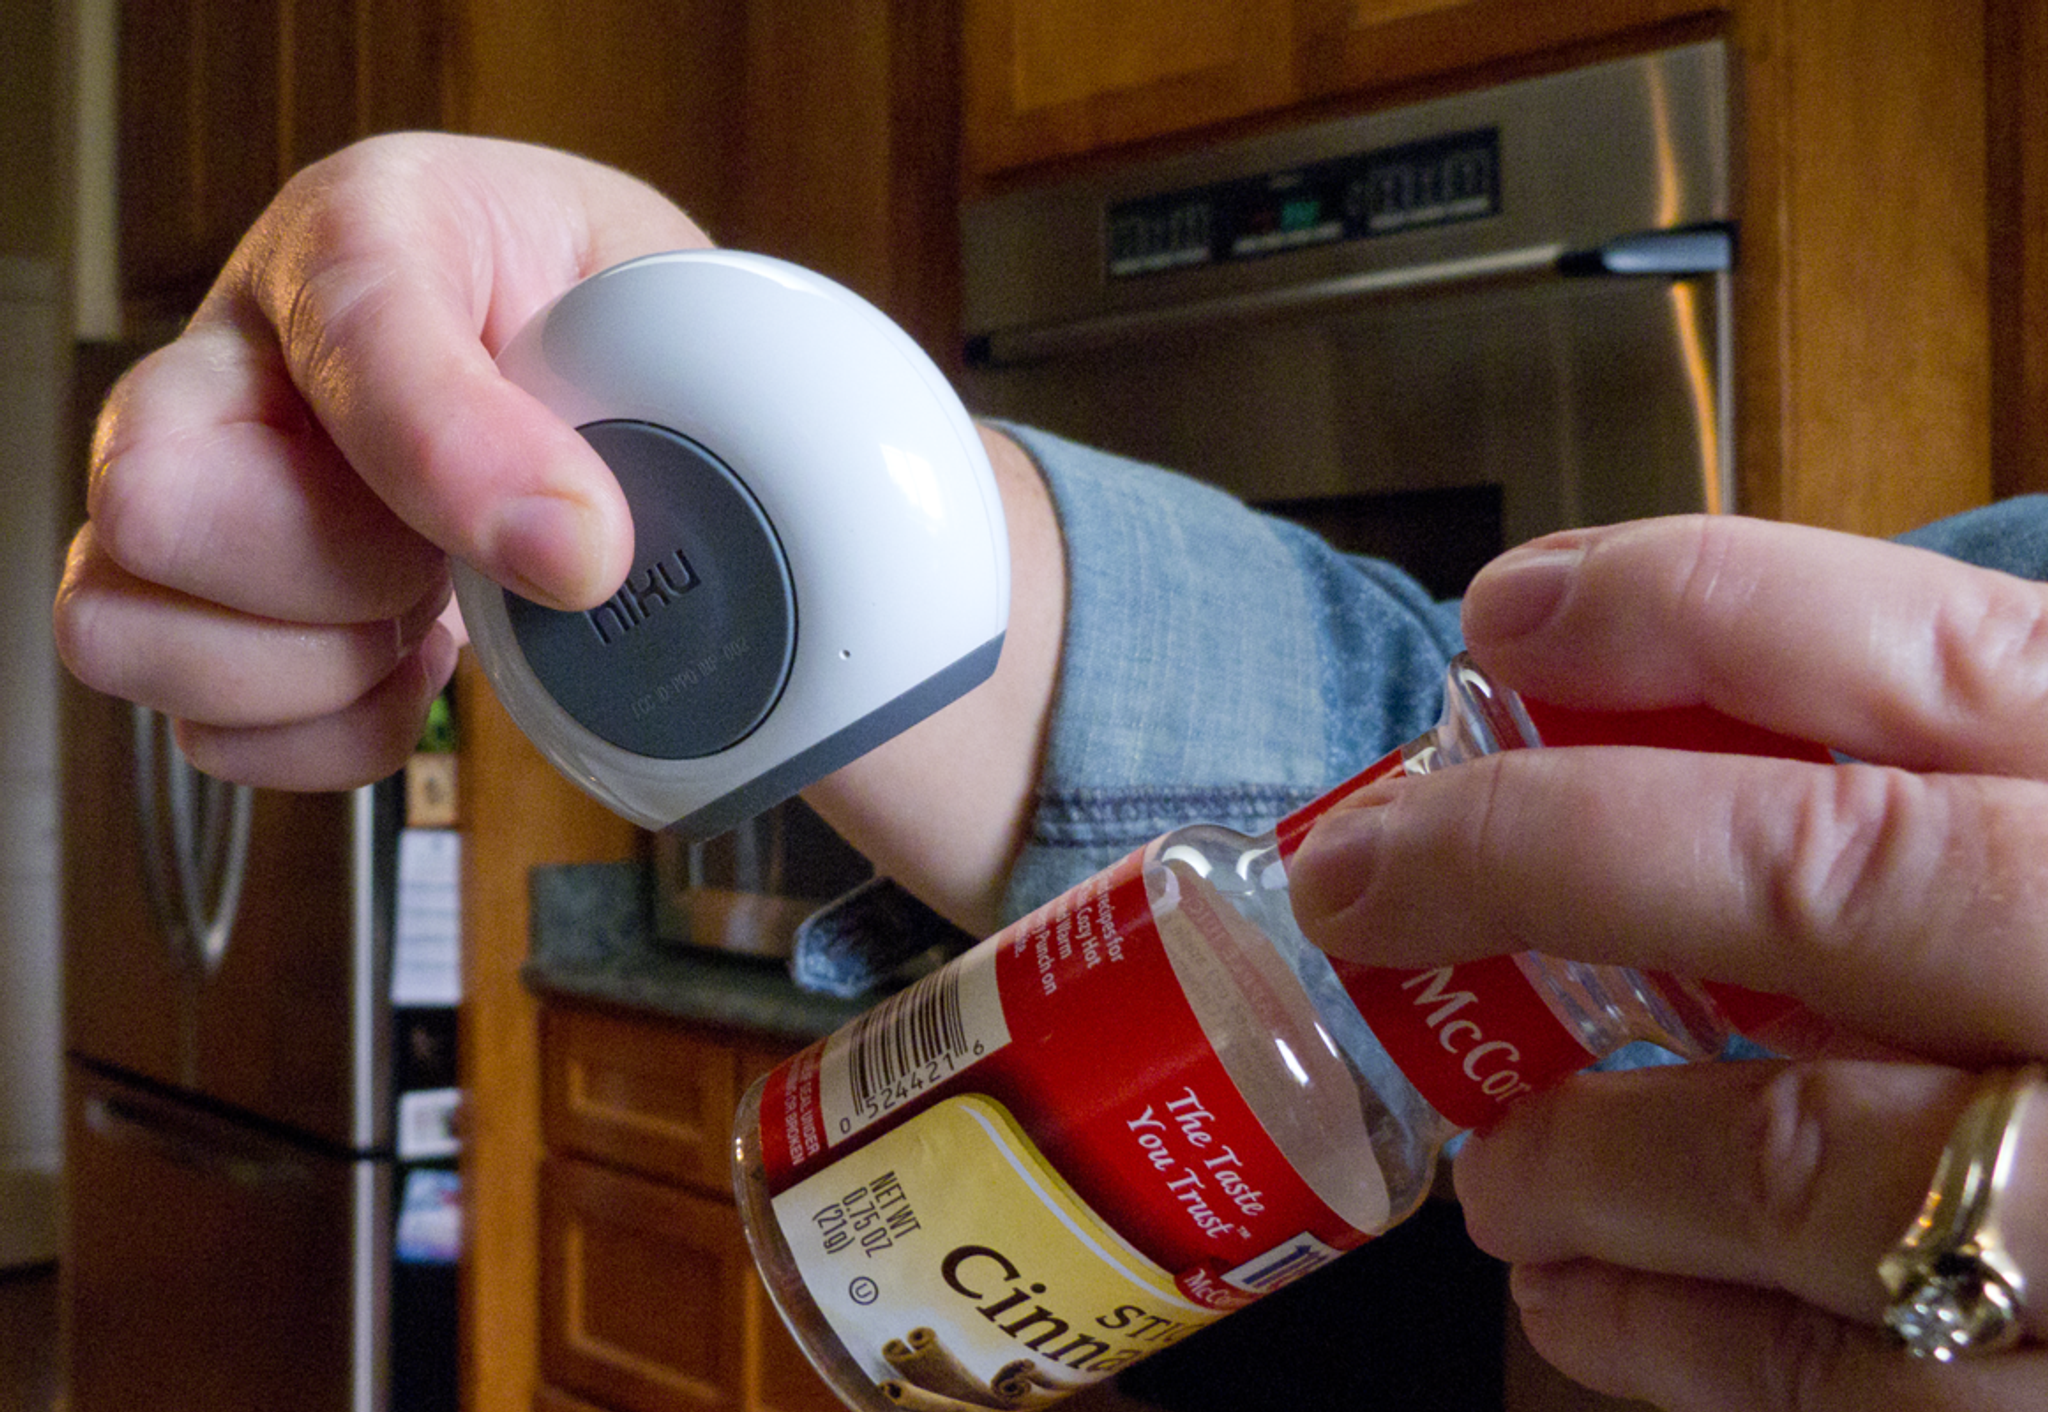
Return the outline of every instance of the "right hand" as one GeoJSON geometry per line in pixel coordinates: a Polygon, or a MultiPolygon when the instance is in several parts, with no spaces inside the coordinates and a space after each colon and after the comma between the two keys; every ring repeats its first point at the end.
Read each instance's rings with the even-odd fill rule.
{"type": "MultiPolygon", "coordinates": [[[[1568,1375],[1602,1392],[1700,1412],[2042,1411],[2048,1391],[2048,1309],[2037,1292],[2022,1308],[2029,1343],[1950,1366],[1910,1358],[1883,1332],[1879,1260],[1914,1219],[1941,1151],[1982,1070],[2048,1057],[2048,586],[1958,563],[1918,549],[1800,527],[1714,515],[1566,532],[1499,559],[1475,580],[1463,604],[1467,643],[1492,676],[1541,701],[1607,711],[1703,704],[1761,726],[1842,749],[1840,766],[1668,749],[1594,747],[1508,752],[1362,791],[1319,822],[1288,870],[1306,934],[1337,954],[1373,965],[1438,965],[1513,949],[1728,981],[1804,1001],[1827,1050],[1795,1061],[1673,1065],[1581,1076],[1522,1102],[1459,1152],[1456,1189],[1475,1240],[1514,1268],[1512,1284],[1532,1346],[1568,1375]]],[[[2001,1213],[2006,1250],[2037,1287],[2048,1266],[2048,1123],[2038,1103],[2022,1126],[2001,1213]]]]}
{"type": "Polygon", "coordinates": [[[711,244],[672,203],[630,177],[562,153],[488,140],[418,134],[369,139],[295,176],[250,231],[181,337],[132,368],[112,392],[94,434],[87,522],[72,541],[54,611],[61,659],[86,685],[158,709],[178,721],[180,745],[200,768],[223,777],[283,788],[339,789],[389,774],[413,747],[427,704],[450,677],[462,629],[450,606],[450,554],[525,595],[567,609],[591,607],[617,589],[631,561],[632,522],[611,474],[571,427],[498,374],[493,356],[542,305],[585,276],[635,255],[711,244]]]}

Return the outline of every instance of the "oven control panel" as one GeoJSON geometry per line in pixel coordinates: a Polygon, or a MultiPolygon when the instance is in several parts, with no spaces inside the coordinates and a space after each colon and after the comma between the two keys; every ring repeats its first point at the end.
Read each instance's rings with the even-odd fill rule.
{"type": "Polygon", "coordinates": [[[1115,279],[1266,256],[1303,248],[1485,218],[1501,211],[1500,136],[1498,128],[1486,128],[1392,146],[1239,179],[1145,196],[1112,204],[1106,211],[1106,274],[1115,279]]]}

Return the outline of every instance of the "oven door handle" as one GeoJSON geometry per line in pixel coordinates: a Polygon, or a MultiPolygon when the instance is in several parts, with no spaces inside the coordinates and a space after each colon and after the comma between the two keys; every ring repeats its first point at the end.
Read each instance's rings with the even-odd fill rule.
{"type": "Polygon", "coordinates": [[[1460,289],[1570,277],[1636,276],[1675,279],[1716,273],[1733,267],[1734,225],[1712,222],[1629,234],[1585,251],[1547,244],[1447,260],[1353,273],[1324,279],[1146,309],[1126,311],[1059,324],[998,330],[968,338],[965,351],[967,365],[978,370],[1032,363],[1072,351],[1257,317],[1297,312],[1333,302],[1397,294],[1441,293],[1460,289]]]}
{"type": "Polygon", "coordinates": [[[1558,260],[1558,272],[1569,277],[1643,277],[1676,279],[1702,276],[1732,270],[1735,259],[1735,226],[1729,222],[1706,222],[1683,226],[1650,230],[1622,236],[1592,249],[1567,252],[1558,260]]]}

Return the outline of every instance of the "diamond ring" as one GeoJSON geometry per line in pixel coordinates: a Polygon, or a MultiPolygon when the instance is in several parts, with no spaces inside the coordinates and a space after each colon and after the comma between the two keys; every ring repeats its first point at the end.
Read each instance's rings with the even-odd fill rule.
{"type": "Polygon", "coordinates": [[[2033,1064],[1989,1077],[1961,1115],[1942,1154],[1921,1211],[1895,1247],[1879,1262],[1878,1273],[1891,1298],[1883,1321],[1911,1354],[1944,1363],[2007,1349],[2019,1340],[2027,1279],[2006,1247],[2000,1228],[2000,1201],[2011,1175],[2021,1114],[2032,1092],[2048,1083],[2048,1070],[2033,1064]]]}

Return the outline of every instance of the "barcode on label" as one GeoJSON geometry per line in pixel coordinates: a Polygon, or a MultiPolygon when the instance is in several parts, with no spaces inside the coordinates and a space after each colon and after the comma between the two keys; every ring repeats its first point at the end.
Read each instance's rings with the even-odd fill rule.
{"type": "Polygon", "coordinates": [[[843,1141],[1008,1043],[992,957],[976,950],[882,1002],[829,1039],[820,1058],[820,1102],[828,1145],[843,1141]]]}

